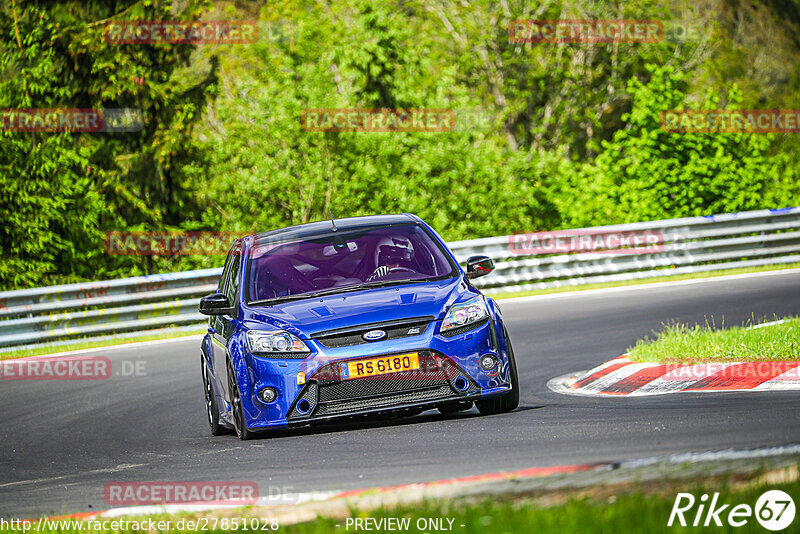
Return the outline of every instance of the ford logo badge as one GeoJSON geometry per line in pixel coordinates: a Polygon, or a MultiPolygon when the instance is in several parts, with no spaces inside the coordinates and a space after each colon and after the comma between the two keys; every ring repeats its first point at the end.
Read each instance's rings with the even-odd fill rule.
{"type": "Polygon", "coordinates": [[[367,341],[376,341],[381,339],[386,336],[386,332],[382,330],[373,330],[363,333],[362,338],[367,341]]]}

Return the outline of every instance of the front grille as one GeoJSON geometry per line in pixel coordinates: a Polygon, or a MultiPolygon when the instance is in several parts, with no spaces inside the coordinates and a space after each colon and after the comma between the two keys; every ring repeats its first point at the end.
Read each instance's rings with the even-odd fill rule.
{"type": "Polygon", "coordinates": [[[356,326],[319,332],[310,336],[326,347],[333,348],[370,343],[362,338],[363,334],[372,330],[382,330],[386,332],[386,336],[377,341],[420,335],[425,332],[434,317],[428,316],[403,319],[399,320],[364,324],[356,326]]]}
{"type": "Polygon", "coordinates": [[[360,412],[439,400],[455,400],[479,393],[481,388],[453,361],[434,351],[418,351],[420,365],[419,369],[397,373],[345,380],[341,379],[340,370],[342,362],[333,362],[323,366],[311,377],[287,416],[289,422],[306,420],[360,412]],[[314,407],[309,414],[301,415],[294,406],[302,400],[307,400],[314,407]],[[456,378],[464,377],[469,383],[468,387],[460,391],[455,388],[456,378]]]}
{"type": "Polygon", "coordinates": [[[373,409],[388,408],[441,399],[445,399],[452,396],[452,391],[449,385],[445,385],[434,389],[429,389],[396,394],[382,397],[375,399],[364,399],[334,403],[321,404],[316,413],[319,416],[326,416],[337,415],[373,409]]]}
{"type": "Polygon", "coordinates": [[[380,380],[374,379],[353,379],[321,386],[319,402],[328,402],[349,399],[365,398],[389,394],[400,391],[408,391],[440,386],[449,384],[447,379],[441,380],[411,379],[380,380]]]}

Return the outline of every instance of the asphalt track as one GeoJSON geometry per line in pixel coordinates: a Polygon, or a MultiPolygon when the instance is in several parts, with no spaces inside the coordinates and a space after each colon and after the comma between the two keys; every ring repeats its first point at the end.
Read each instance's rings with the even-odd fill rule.
{"type": "Polygon", "coordinates": [[[137,361],[142,376],[116,376],[100,381],[0,381],[0,517],[19,517],[107,509],[102,488],[109,482],[188,480],[256,481],[262,494],[354,489],[380,485],[427,481],[536,466],[617,461],[665,454],[800,443],[800,394],[796,392],[705,393],[633,398],[601,398],[560,395],[546,388],[548,378],[588,368],[622,353],[636,340],[671,320],[703,323],[706,316],[733,326],[749,318],[800,313],[800,271],[664,285],[556,295],[500,302],[518,358],[522,398],[518,411],[484,418],[473,411],[447,418],[432,410],[416,417],[386,422],[365,422],[287,432],[270,439],[242,442],[232,436],[211,437],[206,424],[199,370],[199,343],[197,338],[94,353],[110,357],[114,374],[128,372],[137,361]]]}

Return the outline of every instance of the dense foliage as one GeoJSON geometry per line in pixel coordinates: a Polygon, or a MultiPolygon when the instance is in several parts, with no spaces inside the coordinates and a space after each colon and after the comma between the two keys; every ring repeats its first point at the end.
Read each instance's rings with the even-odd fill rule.
{"type": "Polygon", "coordinates": [[[113,256],[103,250],[103,236],[110,231],[229,231],[247,233],[324,218],[330,208],[337,217],[384,212],[414,212],[451,239],[714,213],[800,204],[800,150],[792,134],[676,134],[660,129],[659,112],[679,108],[800,108],[800,8],[787,2],[707,0],[703,2],[637,0],[633,2],[397,0],[306,0],[213,2],[209,0],[11,0],[0,8],[0,108],[133,108],[141,110],[144,126],[139,132],[57,133],[0,132],[0,289],[220,265],[222,256],[113,256]],[[301,128],[301,111],[319,108],[451,108],[469,124],[450,133],[312,133],[301,128]],[[523,44],[509,42],[508,27],[513,19],[660,19],[671,33],[657,43],[523,44]],[[251,44],[115,44],[102,37],[108,20],[258,20],[258,40],[251,44]]]}

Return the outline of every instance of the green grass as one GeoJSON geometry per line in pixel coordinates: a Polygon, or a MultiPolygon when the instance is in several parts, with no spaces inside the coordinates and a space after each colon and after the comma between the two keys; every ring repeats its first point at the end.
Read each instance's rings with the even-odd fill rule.
{"type": "MultiPolygon", "coordinates": [[[[649,534],[660,532],[709,532],[763,533],[767,531],[751,515],[745,526],[735,528],[726,524],[727,512],[735,505],[744,504],[754,508],[759,496],[766,490],[782,490],[797,499],[800,494],[800,484],[797,480],[773,484],[732,482],[724,478],[721,483],[703,484],[692,482],[673,481],[650,489],[639,485],[629,488],[601,487],[589,496],[574,497],[558,496],[537,499],[530,497],[506,497],[469,502],[429,501],[416,505],[406,505],[393,509],[380,508],[367,512],[350,510],[351,518],[405,518],[410,520],[411,529],[395,531],[412,533],[433,532],[437,530],[415,528],[419,519],[444,519],[445,526],[452,519],[452,532],[456,534],[485,534],[568,533],[572,534],[601,533],[649,534]],[[678,491],[692,493],[699,500],[701,495],[719,492],[718,505],[730,504],[721,517],[723,527],[682,527],[676,524],[669,528],[667,524],[678,491]]],[[[291,525],[280,524],[278,531],[285,534],[330,534],[366,531],[347,527],[346,519],[319,517],[314,521],[291,525]]],[[[43,529],[39,532],[89,533],[110,531],[75,528],[59,530],[43,529]]],[[[171,520],[173,525],[183,516],[153,515],[152,520],[171,520]]],[[[255,510],[242,510],[238,521],[254,517],[255,510]]],[[[691,526],[698,504],[684,515],[691,526]]],[[[784,532],[797,532],[798,517],[784,532]]],[[[227,528],[210,529],[206,532],[225,532],[231,530],[229,518],[227,528]]],[[[190,532],[186,530],[166,529],[162,532],[190,532]]],[[[119,529],[121,533],[140,532],[132,529],[119,529]]],[[[0,532],[22,532],[7,528],[0,528],[0,532]]],[[[143,518],[126,518],[133,521],[143,518]]]]}
{"type": "MultiPolygon", "coordinates": [[[[663,532],[713,531],[718,532],[767,532],[753,517],[741,529],[727,526],[706,529],[694,527],[667,526],[676,493],[646,496],[640,492],[626,495],[610,496],[599,500],[586,498],[574,499],[564,504],[547,508],[537,506],[525,499],[508,502],[488,500],[469,506],[428,502],[418,506],[391,510],[379,509],[366,514],[358,514],[353,517],[390,518],[409,518],[413,526],[419,518],[437,518],[454,519],[452,532],[459,534],[487,534],[568,533],[572,534],[601,533],[649,534],[663,532]]],[[[744,504],[754,507],[758,498],[765,489],[781,489],[794,497],[799,494],[800,484],[796,483],[739,491],[720,490],[720,503],[744,504]]],[[[343,520],[319,519],[314,522],[290,526],[281,530],[286,534],[322,534],[354,532],[353,527],[348,531],[343,520]]],[[[698,499],[703,493],[712,495],[715,491],[694,487],[679,490],[692,492],[698,499]]],[[[407,532],[436,532],[433,530],[418,530],[412,526],[407,532]]],[[[684,515],[690,522],[694,520],[694,513],[684,515]]]]}
{"type": "Polygon", "coordinates": [[[717,329],[714,324],[688,326],[680,323],[665,325],[653,341],[648,338],[638,341],[634,347],[628,349],[629,359],[640,362],[678,363],[740,362],[757,361],[800,361],[800,318],[785,318],[781,324],[762,323],[758,325],[754,321],[749,325],[738,327],[717,329]]]}
{"type": "Polygon", "coordinates": [[[206,332],[206,328],[200,328],[195,331],[188,331],[168,332],[124,338],[109,339],[100,341],[88,341],[65,345],[55,345],[29,349],[12,351],[0,353],[0,361],[8,359],[42,355],[65,352],[73,352],[92,348],[114,346],[146,341],[168,339],[202,334],[206,332]]]}
{"type": "Polygon", "coordinates": [[[800,268],[800,262],[789,264],[722,270],[674,275],[665,275],[646,279],[626,281],[587,284],[579,286],[570,286],[514,292],[503,292],[490,295],[497,300],[547,294],[629,286],[663,282],[717,277],[740,274],[764,272],[800,268]]]}

